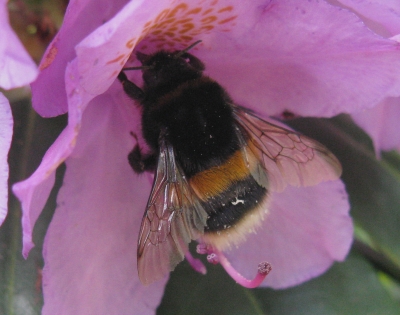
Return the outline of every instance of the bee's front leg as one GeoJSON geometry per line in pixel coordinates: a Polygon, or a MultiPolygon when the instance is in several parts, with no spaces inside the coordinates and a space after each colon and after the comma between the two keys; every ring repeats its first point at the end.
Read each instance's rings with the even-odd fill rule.
{"type": "Polygon", "coordinates": [[[138,101],[142,100],[144,96],[144,92],[136,85],[127,78],[126,74],[122,71],[121,71],[118,76],[118,80],[122,83],[123,88],[126,94],[131,98],[138,101]]]}
{"type": "MultiPolygon", "coordinates": [[[[142,150],[137,142],[134,148],[132,150],[128,155],[128,161],[135,173],[140,174],[144,172],[145,171],[154,171],[156,167],[157,159],[156,155],[152,153],[148,154],[144,154],[143,155],[142,150]]],[[[137,138],[136,134],[132,133],[131,134],[136,140],[137,141],[137,138]]]]}

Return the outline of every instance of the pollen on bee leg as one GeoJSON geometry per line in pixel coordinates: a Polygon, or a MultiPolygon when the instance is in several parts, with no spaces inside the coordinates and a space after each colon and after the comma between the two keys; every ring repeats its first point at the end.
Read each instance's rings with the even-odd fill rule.
{"type": "Polygon", "coordinates": [[[244,287],[249,288],[255,288],[259,286],[272,269],[271,263],[266,262],[261,262],[258,266],[257,274],[252,281],[244,277],[236,270],[233,267],[228,260],[222,253],[218,253],[219,259],[220,264],[223,266],[226,271],[236,282],[244,287]]]}
{"type": "Polygon", "coordinates": [[[189,251],[187,253],[186,251],[185,257],[188,262],[193,269],[198,272],[204,275],[207,273],[207,270],[203,263],[198,259],[193,257],[189,251]]]}

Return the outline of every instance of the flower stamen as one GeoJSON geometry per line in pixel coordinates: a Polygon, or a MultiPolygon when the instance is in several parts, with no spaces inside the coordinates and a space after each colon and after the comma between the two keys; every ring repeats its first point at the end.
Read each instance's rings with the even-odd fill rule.
{"type": "Polygon", "coordinates": [[[214,264],[220,263],[226,271],[236,282],[244,287],[249,288],[255,288],[259,286],[272,269],[271,264],[267,262],[263,262],[259,263],[256,276],[251,281],[243,276],[231,265],[229,261],[223,253],[213,248],[209,245],[205,244],[199,244],[196,249],[197,253],[202,254],[207,254],[207,262],[214,264]]]}
{"type": "Polygon", "coordinates": [[[225,256],[221,253],[219,253],[219,261],[226,271],[236,282],[244,287],[249,288],[255,288],[259,286],[272,269],[271,264],[267,262],[263,262],[259,263],[257,271],[257,275],[251,280],[247,279],[243,276],[233,267],[225,256]]]}
{"type": "Polygon", "coordinates": [[[193,269],[198,272],[204,275],[207,273],[207,270],[203,263],[198,259],[193,257],[189,251],[187,253],[186,251],[185,257],[188,262],[193,269]]]}

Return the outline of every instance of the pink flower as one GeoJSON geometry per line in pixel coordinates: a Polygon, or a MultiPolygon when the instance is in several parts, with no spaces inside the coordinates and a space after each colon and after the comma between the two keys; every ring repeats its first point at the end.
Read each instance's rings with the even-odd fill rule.
{"type": "MultiPolygon", "coordinates": [[[[355,15],[321,1],[228,1],[224,0],[180,1],[86,1],[70,1],[62,29],[49,47],[41,65],[41,74],[32,86],[35,109],[43,116],[53,116],[69,111],[69,124],[45,155],[41,165],[30,178],[14,186],[14,191],[21,201],[23,208],[23,253],[26,257],[32,247],[32,230],[54,183],[54,170],[65,160],[67,167],[64,183],[58,197],[58,207],[48,230],[44,246],[45,266],[43,276],[45,305],[42,314],[152,314],[160,301],[166,279],[145,287],[139,283],[136,268],[136,246],[139,227],[151,186],[148,176],[136,176],[129,166],[126,157],[136,142],[129,133],[140,131],[138,110],[122,91],[121,84],[115,80],[125,63],[136,59],[130,57],[133,50],[148,53],[163,48],[172,50],[182,49],[200,38],[203,42],[192,50],[206,65],[206,73],[224,86],[238,104],[251,108],[264,116],[278,115],[287,110],[296,114],[329,117],[337,114],[371,107],[388,95],[400,95],[400,70],[400,54],[397,43],[379,37],[366,28],[355,15]]],[[[254,277],[255,265],[266,259],[275,267],[262,285],[281,288],[295,285],[323,273],[335,261],[344,260],[352,241],[352,223],[348,214],[349,206],[343,183],[337,180],[305,188],[290,187],[272,196],[270,214],[256,234],[250,234],[245,244],[225,254],[235,269],[247,277],[254,277]]],[[[140,72],[131,75],[135,83],[140,79],[140,72]]]]}
{"type": "MultiPolygon", "coordinates": [[[[11,28],[8,21],[7,0],[0,0],[0,88],[6,89],[10,89],[23,86],[28,84],[35,79],[37,73],[37,69],[34,63],[27,53],[16,35],[11,28]]],[[[8,168],[7,157],[11,142],[13,127],[13,122],[10,105],[4,94],[0,93],[0,227],[3,222],[7,214],[8,190],[8,168]]]]}
{"type": "MultiPolygon", "coordinates": [[[[363,128],[372,138],[376,151],[385,150],[387,151],[395,149],[400,150],[400,132],[398,122],[400,119],[400,97],[395,93],[384,99],[378,101],[377,106],[353,114],[352,116],[355,122],[363,128]]],[[[400,42],[400,3],[397,1],[383,1],[375,0],[364,2],[349,0],[339,0],[344,6],[348,7],[365,19],[368,26],[383,37],[388,38],[394,41],[400,42]]],[[[392,71],[398,71],[394,67],[392,71]]]]}

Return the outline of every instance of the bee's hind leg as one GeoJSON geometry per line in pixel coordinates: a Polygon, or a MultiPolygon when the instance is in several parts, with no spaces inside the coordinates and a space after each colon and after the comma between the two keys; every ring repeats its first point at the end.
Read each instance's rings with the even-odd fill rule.
{"type": "Polygon", "coordinates": [[[136,144],[132,151],[129,153],[128,158],[129,163],[133,170],[138,174],[142,173],[145,171],[154,171],[156,166],[157,159],[155,154],[142,154],[141,149],[138,144],[136,144]]]}

